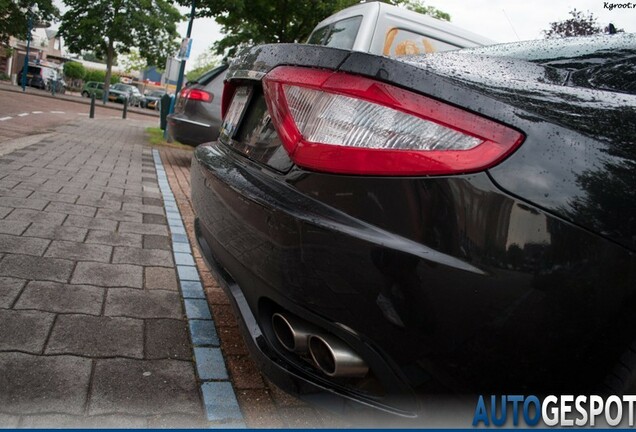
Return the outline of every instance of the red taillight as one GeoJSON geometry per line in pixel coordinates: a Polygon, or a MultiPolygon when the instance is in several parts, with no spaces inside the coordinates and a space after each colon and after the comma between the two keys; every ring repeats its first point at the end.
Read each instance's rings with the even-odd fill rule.
{"type": "Polygon", "coordinates": [[[296,164],[314,170],[338,173],[378,175],[440,175],[482,171],[501,161],[521,144],[524,136],[516,130],[447,104],[394,86],[363,77],[323,70],[284,66],[272,70],[263,80],[264,94],[273,122],[284,146],[296,164]]]}
{"type": "Polygon", "coordinates": [[[214,95],[205,91],[198,89],[186,88],[181,91],[180,97],[193,101],[210,102],[213,100],[214,95]]]}

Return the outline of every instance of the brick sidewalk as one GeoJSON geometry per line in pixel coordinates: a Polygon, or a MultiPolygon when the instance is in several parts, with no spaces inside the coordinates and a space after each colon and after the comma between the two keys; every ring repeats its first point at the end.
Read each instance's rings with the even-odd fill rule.
{"type": "Polygon", "coordinates": [[[38,143],[0,158],[0,342],[0,425],[7,427],[206,427],[206,423],[169,241],[169,233],[150,148],[144,146],[144,123],[118,120],[91,121],[86,119],[58,128],[55,134],[38,143]]]}
{"type": "Polygon", "coordinates": [[[190,170],[192,151],[163,148],[161,154],[171,187],[182,215],[188,236],[193,247],[195,258],[221,341],[221,346],[239,402],[248,426],[256,428],[278,428],[282,427],[303,428],[319,428],[346,427],[350,426],[345,420],[312,408],[295,398],[288,395],[262,376],[251,359],[244,343],[228,299],[207,268],[197,248],[194,233],[194,215],[190,198],[190,170]]]}

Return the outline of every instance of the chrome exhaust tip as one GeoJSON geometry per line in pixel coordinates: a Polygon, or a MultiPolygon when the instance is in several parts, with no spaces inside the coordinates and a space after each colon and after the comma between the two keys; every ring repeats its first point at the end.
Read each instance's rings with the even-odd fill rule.
{"type": "Polygon", "coordinates": [[[322,372],[329,376],[335,377],[363,378],[368,372],[368,367],[362,358],[357,355],[351,348],[342,341],[330,335],[323,334],[319,335],[310,335],[308,345],[310,354],[316,364],[322,372]]]}
{"type": "Polygon", "coordinates": [[[294,317],[290,316],[285,316],[279,313],[272,314],[272,326],[275,336],[284,348],[292,352],[304,354],[308,349],[308,339],[311,334],[316,332],[316,329],[309,324],[294,317]]]}

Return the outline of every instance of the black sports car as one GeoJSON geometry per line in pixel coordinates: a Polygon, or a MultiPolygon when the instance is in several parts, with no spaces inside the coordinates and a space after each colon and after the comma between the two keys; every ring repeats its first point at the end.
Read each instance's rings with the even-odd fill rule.
{"type": "Polygon", "coordinates": [[[192,168],[192,194],[199,247],[231,296],[250,349],[265,373],[280,387],[316,400],[335,399],[343,410],[358,404],[405,417],[422,416],[431,394],[563,394],[625,391],[634,374],[636,321],[636,34],[620,34],[510,44],[425,56],[394,59],[322,47],[299,45],[264,45],[243,53],[229,69],[223,99],[223,123],[219,141],[197,147],[192,168]]]}
{"type": "Polygon", "coordinates": [[[167,116],[168,132],[172,138],[184,144],[195,146],[205,142],[209,142],[217,140],[221,123],[221,98],[224,80],[228,67],[226,63],[207,72],[193,81],[188,82],[180,93],[175,105],[174,113],[167,116]]]}

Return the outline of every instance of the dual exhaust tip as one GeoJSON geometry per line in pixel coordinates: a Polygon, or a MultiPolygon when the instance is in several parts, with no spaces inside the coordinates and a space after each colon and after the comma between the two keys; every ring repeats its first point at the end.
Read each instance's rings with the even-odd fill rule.
{"type": "Polygon", "coordinates": [[[308,323],[293,316],[276,313],[272,316],[272,325],[274,334],[286,350],[299,354],[309,354],[318,368],[327,375],[333,377],[362,378],[368,373],[368,367],[362,358],[345,343],[335,336],[328,334],[308,323]]]}

